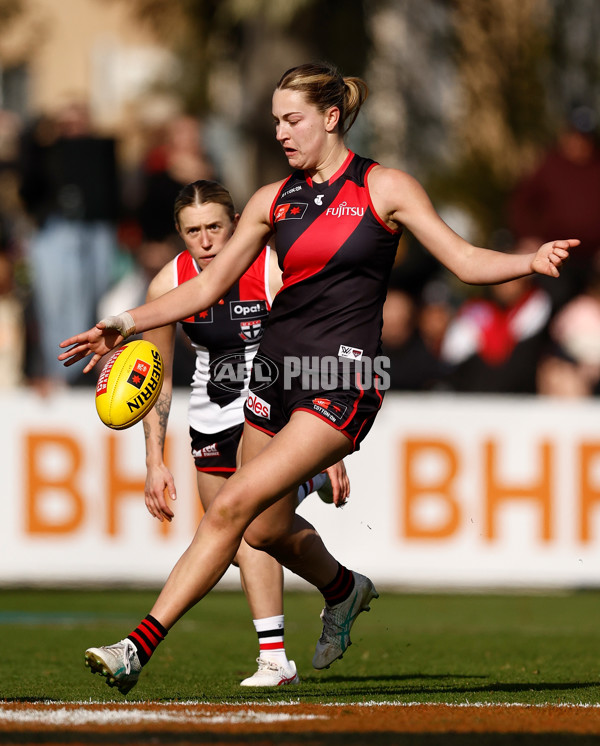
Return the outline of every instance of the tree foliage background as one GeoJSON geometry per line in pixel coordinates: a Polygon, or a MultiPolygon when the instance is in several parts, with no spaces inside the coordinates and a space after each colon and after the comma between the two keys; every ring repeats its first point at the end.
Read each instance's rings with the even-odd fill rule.
{"type": "MultiPolygon", "coordinates": [[[[516,179],[527,170],[560,129],[570,106],[582,102],[599,111],[600,54],[597,42],[600,30],[600,4],[595,0],[284,0],[106,0],[133,4],[140,23],[148,23],[179,58],[181,75],[175,85],[188,111],[217,123],[223,149],[233,154],[245,197],[259,185],[287,174],[287,165],[273,138],[269,101],[275,84],[284,69],[311,59],[329,59],[345,73],[365,77],[372,93],[351,135],[350,145],[379,161],[411,171],[427,186],[437,205],[464,210],[473,218],[473,240],[487,241],[492,233],[503,226],[503,204],[516,179]]],[[[223,175],[227,181],[237,170],[233,165],[223,175]]]]}

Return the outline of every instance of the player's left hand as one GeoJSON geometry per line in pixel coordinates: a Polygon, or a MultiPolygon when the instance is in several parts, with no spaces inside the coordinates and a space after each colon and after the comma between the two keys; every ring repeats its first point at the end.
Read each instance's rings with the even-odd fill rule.
{"type": "Polygon", "coordinates": [[[531,269],[536,273],[553,277],[559,277],[560,273],[560,268],[569,257],[569,251],[580,244],[580,239],[567,239],[563,240],[558,240],[545,243],[539,248],[534,257],[531,264],[531,269]]]}
{"type": "Polygon", "coordinates": [[[146,506],[150,514],[162,522],[165,520],[171,522],[175,514],[174,513],[167,501],[167,495],[170,500],[176,500],[177,495],[176,492],[174,479],[172,474],[163,462],[156,464],[152,464],[147,467],[147,470],[144,495],[146,506]]]}
{"type": "Polygon", "coordinates": [[[342,507],[346,502],[350,494],[350,483],[343,460],[327,468],[326,470],[331,482],[333,493],[333,502],[336,507],[342,507]]]}

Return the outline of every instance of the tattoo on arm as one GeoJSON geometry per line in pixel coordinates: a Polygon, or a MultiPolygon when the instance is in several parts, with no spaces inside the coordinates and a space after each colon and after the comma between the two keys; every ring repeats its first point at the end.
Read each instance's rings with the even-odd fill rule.
{"type": "MultiPolygon", "coordinates": [[[[172,394],[161,393],[155,405],[155,410],[158,417],[158,430],[155,435],[161,448],[164,448],[166,433],[172,398],[172,394]]],[[[152,433],[151,428],[148,422],[144,420],[143,425],[146,442],[150,439],[152,433]]]]}

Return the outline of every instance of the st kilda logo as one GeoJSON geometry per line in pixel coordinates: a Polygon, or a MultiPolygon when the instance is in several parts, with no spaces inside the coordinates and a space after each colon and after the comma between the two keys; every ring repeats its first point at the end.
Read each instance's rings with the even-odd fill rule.
{"type": "Polygon", "coordinates": [[[262,337],[263,331],[263,327],[261,319],[268,317],[268,307],[265,300],[251,300],[243,301],[231,301],[229,306],[230,310],[230,318],[234,321],[240,321],[240,331],[239,335],[242,340],[247,343],[254,343],[259,342],[262,337]]]}
{"type": "Polygon", "coordinates": [[[262,323],[261,320],[247,320],[240,323],[240,337],[244,342],[253,343],[260,341],[263,331],[262,323]]]}

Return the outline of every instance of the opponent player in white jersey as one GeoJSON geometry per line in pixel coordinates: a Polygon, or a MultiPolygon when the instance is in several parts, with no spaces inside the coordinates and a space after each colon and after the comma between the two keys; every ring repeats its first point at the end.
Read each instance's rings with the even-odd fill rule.
{"type": "MultiPolygon", "coordinates": [[[[244,403],[247,397],[251,369],[273,299],[283,283],[275,254],[267,246],[249,269],[214,307],[197,313],[181,322],[196,352],[196,368],[192,382],[188,413],[192,450],[197,472],[198,491],[204,510],[208,508],[228,477],[235,472],[244,419],[244,403]]],[[[181,190],[174,207],[175,225],[187,248],[160,270],[149,287],[147,299],[153,300],[202,272],[231,236],[239,220],[229,192],[217,182],[203,180],[189,184],[181,190]]],[[[241,682],[242,686],[274,686],[299,683],[294,661],[288,661],[284,644],[283,579],[281,566],[270,556],[252,548],[242,540],[235,562],[240,568],[241,582],[249,604],[259,641],[258,671],[241,682]]],[[[162,352],[166,377],[157,404],[144,420],[147,471],[145,497],[148,510],[156,519],[169,521],[175,516],[168,501],[176,499],[174,479],[164,462],[164,446],[172,395],[172,375],[176,323],[143,334],[162,352]]],[[[327,473],[322,473],[299,488],[299,501],[311,491],[318,490],[323,500],[328,497],[341,506],[348,496],[349,484],[342,461],[327,473]]]]}

